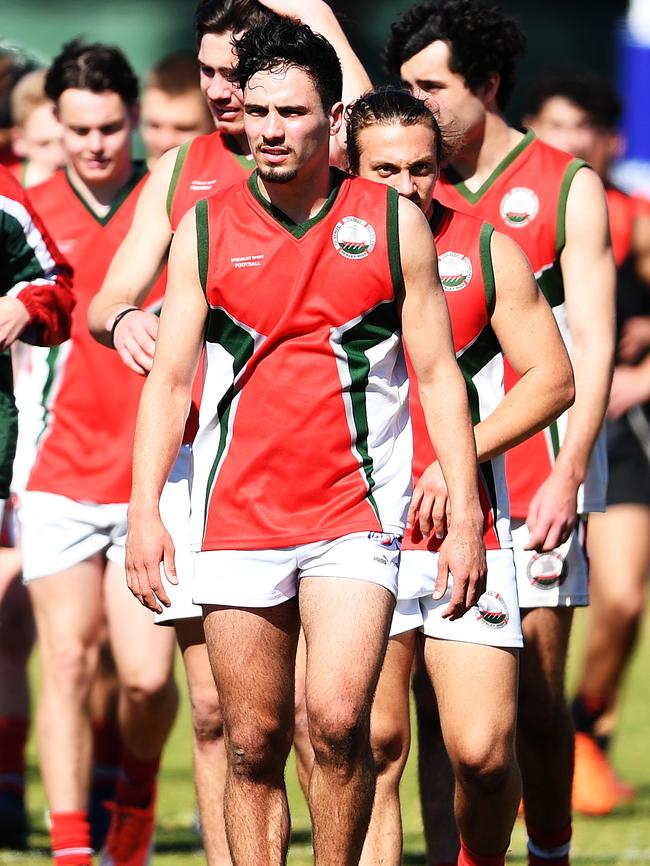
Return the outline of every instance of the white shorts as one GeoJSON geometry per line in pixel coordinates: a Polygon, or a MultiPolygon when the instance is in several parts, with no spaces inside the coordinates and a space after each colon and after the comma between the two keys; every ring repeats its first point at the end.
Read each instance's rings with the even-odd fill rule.
{"type": "Polygon", "coordinates": [[[165,577],[164,570],[161,564],[161,578],[171,603],[170,608],[164,608],[161,614],[154,613],[155,624],[173,625],[175,620],[202,617],[202,608],[192,602],[194,565],[194,553],[190,550],[189,527],[192,460],[191,445],[184,443],[162,492],[160,503],[161,518],[174,543],[176,572],[178,585],[171,584],[165,577]]]}
{"type": "Polygon", "coordinates": [[[512,531],[514,546],[519,602],[522,609],[545,607],[572,607],[587,606],[589,602],[588,579],[588,564],[585,550],[586,528],[586,520],[581,519],[566,542],[550,552],[539,553],[523,549],[529,540],[529,532],[524,520],[512,520],[512,531]]]}
{"type": "Polygon", "coordinates": [[[258,608],[278,605],[294,597],[298,591],[299,580],[304,577],[336,577],[362,580],[385,587],[391,594],[396,595],[401,539],[393,534],[374,532],[355,532],[330,541],[317,542],[285,548],[257,550],[224,550],[204,551],[195,554],[194,602],[198,604],[258,608]]]}
{"type": "Polygon", "coordinates": [[[521,648],[523,644],[512,549],[487,550],[487,587],[477,604],[462,617],[453,621],[442,616],[451,599],[453,580],[451,576],[446,594],[439,600],[433,600],[439,555],[430,551],[408,550],[402,552],[399,574],[398,600],[391,625],[390,638],[416,628],[429,637],[500,647],[521,648]]]}
{"type": "Polygon", "coordinates": [[[25,582],[57,573],[74,566],[98,553],[102,553],[109,559],[124,567],[127,516],[127,503],[111,504],[100,504],[76,501],[60,495],[26,490],[21,499],[18,515],[20,528],[23,568],[23,578],[25,582]]]}

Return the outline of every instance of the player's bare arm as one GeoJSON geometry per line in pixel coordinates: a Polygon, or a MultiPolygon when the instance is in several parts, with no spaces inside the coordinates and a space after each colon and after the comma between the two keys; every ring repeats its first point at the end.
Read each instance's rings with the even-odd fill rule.
{"type": "MultiPolygon", "coordinates": [[[[447,308],[438,274],[435,247],[429,226],[422,212],[410,201],[399,199],[399,223],[402,270],[404,289],[401,313],[404,339],[419,386],[419,394],[430,435],[440,462],[449,493],[448,531],[440,550],[439,570],[435,598],[445,594],[450,571],[454,579],[452,597],[445,615],[455,619],[475,604],[485,588],[486,569],[483,536],[483,518],[478,497],[476,452],[464,380],[456,362],[447,308]]],[[[416,486],[408,522],[419,521],[423,535],[428,536],[434,527],[432,517],[433,502],[416,486]]]]}
{"type": "MultiPolygon", "coordinates": [[[[95,339],[110,347],[112,326],[116,316],[124,310],[141,305],[164,267],[172,236],[166,205],[168,191],[178,150],[177,147],[161,157],[145,184],[139,198],[131,227],[109,267],[100,291],[89,305],[88,325],[95,339]]],[[[158,324],[157,316],[140,310],[122,318],[113,335],[115,347],[126,366],[140,374],[146,374],[151,368],[158,324]]]]}
{"type": "Polygon", "coordinates": [[[575,402],[570,411],[566,436],[552,471],[532,499],[527,519],[530,534],[529,549],[552,549],[567,538],[576,521],[577,491],[585,477],[590,456],[606,411],[612,375],[615,317],[614,305],[615,283],[615,267],[610,244],[606,201],[601,181],[591,169],[583,168],[577,172],[569,192],[566,211],[566,244],[560,259],[565,291],[567,316],[572,338],[572,353],[576,390],[575,402]]]}
{"type": "Polygon", "coordinates": [[[127,583],[142,605],[161,613],[161,602],[167,606],[169,601],[160,580],[160,563],[164,561],[165,571],[171,582],[175,582],[174,551],[171,539],[160,519],[159,508],[160,494],[178,453],[190,404],[191,388],[200,355],[207,312],[207,307],[198,273],[196,245],[195,214],[192,208],[181,221],[170,253],[169,264],[169,278],[157,341],[155,361],[142,393],[135,435],[132,492],[129,505],[126,561],[127,583]]]}
{"type": "Polygon", "coordinates": [[[30,320],[29,312],[20,299],[8,296],[0,298],[0,352],[9,347],[17,339],[27,326],[30,320]]]}
{"type": "MultiPolygon", "coordinates": [[[[352,48],[331,7],[323,0],[260,0],[261,3],[281,15],[296,18],[327,39],[333,46],[340,60],[343,74],[343,91],[342,100],[345,107],[371,88],[372,84],[364,67],[352,48]]],[[[332,139],[330,146],[330,157],[332,164],[346,167],[345,148],[345,124],[342,124],[337,136],[332,139]]]]}

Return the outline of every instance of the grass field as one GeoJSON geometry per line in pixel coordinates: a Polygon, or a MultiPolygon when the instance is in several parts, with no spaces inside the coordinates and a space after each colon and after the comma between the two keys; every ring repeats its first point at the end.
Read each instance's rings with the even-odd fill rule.
{"type": "MultiPolygon", "coordinates": [[[[621,808],[606,818],[577,818],[575,824],[573,866],[623,866],[627,864],[650,864],[650,621],[647,621],[639,648],[629,675],[618,737],[613,752],[614,763],[623,777],[638,785],[641,796],[632,804],[621,808]]],[[[188,702],[184,700],[165,758],[160,787],[159,824],[154,864],[162,866],[194,866],[205,862],[192,830],[194,801],[190,767],[188,702]]],[[[23,854],[0,852],[0,864],[27,864],[41,866],[50,863],[43,817],[45,805],[44,792],[39,782],[33,742],[30,746],[30,768],[29,801],[34,831],[32,837],[33,851],[23,854]]],[[[424,848],[415,774],[415,756],[412,752],[403,783],[403,801],[405,840],[404,864],[425,864],[424,848]]],[[[291,764],[288,774],[293,822],[293,835],[289,864],[303,866],[312,862],[308,815],[291,764]]],[[[513,838],[508,863],[526,864],[523,824],[518,821],[513,838]]],[[[586,626],[585,614],[581,612],[577,617],[571,654],[571,674],[575,676],[576,661],[579,657],[581,638],[586,626]]]]}

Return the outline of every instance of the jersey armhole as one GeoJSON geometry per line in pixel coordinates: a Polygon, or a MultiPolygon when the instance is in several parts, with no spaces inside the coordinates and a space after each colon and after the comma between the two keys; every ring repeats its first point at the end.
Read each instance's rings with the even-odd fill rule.
{"type": "Polygon", "coordinates": [[[167,195],[166,203],[167,215],[171,223],[172,210],[175,193],[183,166],[190,146],[191,142],[186,142],[179,147],[176,157],[167,195]]]}
{"type": "Polygon", "coordinates": [[[561,183],[556,224],[556,256],[559,257],[565,245],[566,239],[566,206],[571,185],[576,174],[581,168],[585,167],[590,168],[589,163],[580,159],[573,159],[568,165],[561,183]]]}
{"type": "Polygon", "coordinates": [[[197,256],[199,276],[204,294],[207,299],[207,286],[209,247],[208,208],[208,199],[200,199],[195,206],[195,215],[197,238],[197,256]]]}
{"type": "Polygon", "coordinates": [[[403,287],[403,280],[401,262],[399,236],[399,195],[395,189],[387,186],[387,241],[389,264],[392,281],[394,296],[397,301],[403,287]]]}
{"type": "Polygon", "coordinates": [[[491,249],[491,242],[494,231],[494,227],[490,224],[485,222],[481,226],[479,243],[481,266],[484,286],[486,305],[490,318],[493,313],[495,305],[495,294],[496,290],[491,249]]]}

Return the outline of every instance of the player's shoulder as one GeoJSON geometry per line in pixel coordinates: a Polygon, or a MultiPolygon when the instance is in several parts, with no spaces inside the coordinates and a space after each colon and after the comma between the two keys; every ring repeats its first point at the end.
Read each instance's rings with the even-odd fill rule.
{"type": "Polygon", "coordinates": [[[51,201],[58,196],[63,196],[67,197],[71,190],[66,174],[64,169],[59,169],[49,178],[31,187],[28,194],[31,202],[38,208],[44,203],[51,201]]]}

